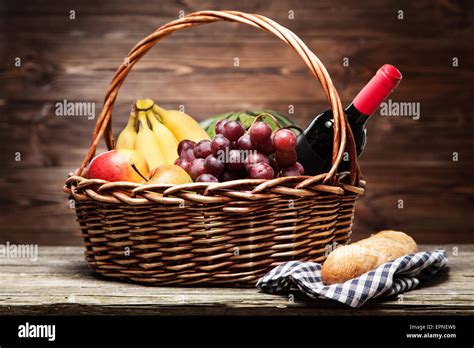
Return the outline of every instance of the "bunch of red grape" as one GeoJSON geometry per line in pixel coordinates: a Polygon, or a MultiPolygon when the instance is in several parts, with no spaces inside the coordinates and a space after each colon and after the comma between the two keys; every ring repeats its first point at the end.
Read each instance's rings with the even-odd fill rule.
{"type": "Polygon", "coordinates": [[[175,163],[184,169],[195,182],[220,182],[245,178],[260,179],[270,179],[285,176],[297,176],[305,174],[303,166],[297,162],[296,148],[296,135],[288,129],[279,129],[272,133],[270,126],[262,121],[255,122],[246,133],[239,121],[231,120],[220,120],[215,126],[216,136],[211,140],[203,140],[197,143],[189,140],[184,140],[179,143],[178,149],[179,157],[175,163]]]}

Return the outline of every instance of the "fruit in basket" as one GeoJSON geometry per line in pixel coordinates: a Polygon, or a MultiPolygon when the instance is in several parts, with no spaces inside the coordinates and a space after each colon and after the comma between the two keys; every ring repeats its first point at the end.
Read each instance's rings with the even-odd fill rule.
{"type": "Polygon", "coordinates": [[[154,133],[158,141],[162,145],[161,147],[164,153],[167,164],[173,164],[179,156],[177,151],[178,147],[178,142],[174,135],[168,128],[158,121],[156,115],[152,110],[148,110],[146,113],[149,121],[152,126],[153,133],[154,133]]]}
{"type": "Polygon", "coordinates": [[[130,116],[126,126],[122,131],[118,137],[117,141],[114,148],[118,150],[123,149],[134,149],[137,133],[135,126],[137,117],[135,112],[131,112],[130,116]]]}
{"type": "Polygon", "coordinates": [[[228,121],[224,123],[222,135],[231,141],[236,141],[243,135],[245,131],[240,122],[236,121],[228,121]]]}
{"type": "Polygon", "coordinates": [[[146,160],[138,151],[127,149],[114,149],[97,155],[90,163],[86,170],[86,177],[92,179],[100,179],[113,182],[118,181],[141,182],[143,179],[140,174],[146,177],[150,171],[146,160]]]}
{"type": "Polygon", "coordinates": [[[208,156],[207,156],[205,160],[205,167],[206,173],[211,174],[215,176],[218,176],[224,172],[225,166],[223,162],[222,162],[217,158],[213,155],[212,154],[208,156]]]}
{"type": "Polygon", "coordinates": [[[295,149],[296,143],[295,133],[286,128],[278,129],[272,133],[271,127],[260,117],[246,130],[238,120],[220,120],[215,123],[215,136],[211,141],[203,140],[197,143],[183,141],[178,146],[181,150],[179,158],[175,163],[181,167],[196,181],[205,182],[226,181],[249,178],[254,179],[270,179],[283,176],[298,176],[304,174],[304,169],[297,161],[297,157],[295,149]]]}
{"type": "Polygon", "coordinates": [[[277,150],[286,152],[289,151],[295,150],[297,141],[296,142],[296,137],[294,133],[288,129],[281,129],[277,131],[272,135],[272,143],[273,147],[277,150]]]}
{"type": "Polygon", "coordinates": [[[215,125],[215,128],[213,129],[214,135],[221,134],[221,136],[224,132],[224,127],[226,123],[229,120],[223,119],[221,119],[217,121],[215,125]]]}
{"type": "Polygon", "coordinates": [[[189,161],[192,162],[196,157],[192,148],[188,148],[181,151],[180,155],[180,159],[184,159],[189,161]]]}
{"type": "Polygon", "coordinates": [[[211,143],[209,140],[202,140],[196,144],[193,150],[193,151],[195,158],[205,158],[210,155],[212,154],[211,143]]]}
{"type": "Polygon", "coordinates": [[[152,99],[146,98],[148,99],[138,99],[135,103],[135,107],[140,111],[147,111],[152,108],[155,103],[154,102],[152,99]]]}
{"type": "Polygon", "coordinates": [[[196,142],[203,140],[210,140],[210,138],[204,129],[190,116],[183,112],[176,110],[166,110],[155,104],[154,103],[152,110],[158,115],[162,122],[175,136],[178,141],[186,140],[190,140],[196,142]]]}
{"type": "Polygon", "coordinates": [[[277,151],[275,154],[275,158],[277,165],[281,168],[285,168],[290,166],[297,162],[297,155],[295,150],[291,150],[289,151],[277,151]]]}
{"type": "Polygon", "coordinates": [[[147,182],[147,184],[176,184],[176,185],[189,183],[193,182],[191,178],[188,174],[184,169],[177,165],[171,164],[164,164],[157,167],[150,172],[150,178],[147,182]]]}
{"type": "Polygon", "coordinates": [[[200,175],[197,179],[196,177],[196,182],[218,182],[218,180],[214,175],[205,173],[205,174],[200,175]]]}
{"type": "Polygon", "coordinates": [[[206,173],[205,164],[205,159],[201,158],[197,158],[191,162],[188,173],[194,181],[195,180],[200,176],[206,173]]]}
{"type": "Polygon", "coordinates": [[[166,110],[156,105],[152,99],[138,99],[135,103],[134,108],[138,113],[138,120],[139,128],[138,132],[133,139],[134,123],[132,117],[135,113],[134,111],[127,125],[120,135],[116,145],[120,148],[130,147],[135,149],[144,155],[149,165],[152,169],[162,164],[174,164],[182,151],[190,148],[194,148],[196,141],[205,140],[209,140],[209,138],[204,130],[189,116],[181,112],[172,110],[166,110]]]}
{"type": "Polygon", "coordinates": [[[210,144],[212,153],[217,156],[221,151],[225,151],[225,149],[230,147],[231,145],[231,141],[221,134],[217,134],[212,140],[210,144]]]}
{"type": "Polygon", "coordinates": [[[178,145],[178,154],[182,154],[180,153],[184,150],[188,150],[189,149],[193,150],[196,144],[194,141],[188,140],[182,140],[178,145]]]}
{"type": "Polygon", "coordinates": [[[275,149],[272,144],[271,138],[267,138],[265,141],[257,144],[257,149],[261,152],[267,155],[270,155],[275,152],[275,149]]]}
{"type": "Polygon", "coordinates": [[[299,176],[304,174],[304,169],[302,165],[298,162],[295,162],[295,163],[288,167],[282,170],[282,172],[281,176],[299,176]]]}
{"type": "Polygon", "coordinates": [[[245,159],[244,163],[245,167],[245,168],[248,172],[252,166],[259,163],[264,163],[269,164],[270,162],[269,158],[265,155],[262,153],[254,151],[249,154],[245,159]]]}
{"type": "Polygon", "coordinates": [[[179,166],[185,170],[186,172],[190,172],[189,171],[192,161],[187,160],[182,158],[178,158],[175,162],[174,164],[179,166]]]}
{"type": "Polygon", "coordinates": [[[266,163],[261,162],[253,165],[252,165],[248,171],[251,179],[270,179],[274,178],[274,173],[273,169],[270,165],[266,163]]]}
{"type": "Polygon", "coordinates": [[[269,117],[265,117],[265,122],[269,125],[272,131],[274,131],[279,128],[296,124],[292,120],[282,114],[277,112],[273,110],[254,110],[252,111],[247,111],[231,112],[211,117],[201,122],[201,127],[205,129],[209,136],[212,138],[217,134],[219,134],[219,130],[222,129],[222,123],[219,127],[219,121],[231,120],[235,120],[241,123],[242,126],[246,129],[249,127],[257,116],[263,114],[268,114],[273,116],[278,122],[278,123],[269,117]]]}
{"type": "Polygon", "coordinates": [[[244,150],[251,150],[255,148],[256,146],[252,141],[249,135],[248,134],[244,134],[238,139],[237,144],[237,148],[244,150]]]}
{"type": "Polygon", "coordinates": [[[153,132],[150,128],[148,124],[147,117],[147,113],[144,111],[139,111],[138,114],[139,125],[139,129],[136,140],[135,145],[135,149],[142,154],[145,158],[147,162],[150,169],[152,170],[162,164],[168,163],[160,143],[153,132]]]}
{"type": "Polygon", "coordinates": [[[249,135],[252,142],[257,143],[257,144],[264,143],[271,137],[272,133],[272,131],[270,127],[267,123],[260,121],[256,121],[252,126],[249,131],[249,135]]]}
{"type": "Polygon", "coordinates": [[[231,149],[233,150],[228,151],[227,155],[226,168],[231,171],[233,172],[237,172],[242,171],[245,169],[244,162],[246,158],[245,154],[240,151],[241,150],[235,149],[231,149]]]}

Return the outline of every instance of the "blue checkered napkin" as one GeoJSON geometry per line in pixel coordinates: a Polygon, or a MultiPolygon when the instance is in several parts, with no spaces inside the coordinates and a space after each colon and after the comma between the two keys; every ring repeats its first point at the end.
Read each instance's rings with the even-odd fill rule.
{"type": "Polygon", "coordinates": [[[355,278],[342,283],[330,285],[324,285],[321,280],[321,265],[317,263],[294,261],[284,263],[279,265],[259,280],[256,286],[264,292],[269,293],[276,293],[287,292],[294,285],[311,298],[321,298],[335,300],[353,307],[361,307],[367,300],[380,296],[390,296],[411,290],[419,284],[420,280],[429,279],[447,264],[447,255],[445,250],[436,250],[431,252],[420,252],[403,256],[395,260],[381,265],[375,269],[355,278]]]}

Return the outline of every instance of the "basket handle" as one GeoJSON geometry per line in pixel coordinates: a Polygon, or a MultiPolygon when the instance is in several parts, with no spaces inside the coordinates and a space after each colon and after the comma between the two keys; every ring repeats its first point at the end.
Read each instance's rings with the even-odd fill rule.
{"type": "Polygon", "coordinates": [[[108,150],[113,148],[112,124],[111,113],[119,90],[133,66],[157,43],[164,37],[176,31],[190,27],[221,21],[239,22],[274,34],[297,52],[314,75],[319,81],[331,106],[334,118],[334,132],[332,162],[332,167],[325,177],[324,182],[333,181],[336,175],[338,166],[346,148],[346,139],[349,139],[348,150],[351,159],[350,168],[350,177],[353,184],[358,182],[360,174],[355,158],[355,145],[351,130],[348,126],[339,96],[325,67],[312,51],[291,31],[272,20],[263,16],[234,11],[198,11],[162,26],[141,41],[132,49],[122,65],[117,70],[106,94],[102,111],[97,120],[89,150],[82,163],[76,172],[77,175],[83,175],[86,167],[95,154],[96,149],[102,135],[104,135],[108,150]]]}

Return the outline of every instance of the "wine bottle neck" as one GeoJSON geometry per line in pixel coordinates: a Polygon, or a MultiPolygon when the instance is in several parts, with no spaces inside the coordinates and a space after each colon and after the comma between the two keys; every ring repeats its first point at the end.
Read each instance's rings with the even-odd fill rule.
{"type": "Polygon", "coordinates": [[[363,114],[369,116],[373,114],[380,105],[399,83],[402,77],[401,73],[393,66],[388,64],[381,67],[369,82],[361,90],[354,99],[352,104],[363,114]]]}
{"type": "Polygon", "coordinates": [[[367,122],[369,119],[369,115],[364,114],[357,109],[354,105],[354,103],[351,103],[345,110],[346,115],[347,119],[351,125],[357,125],[364,126],[367,122]]]}

